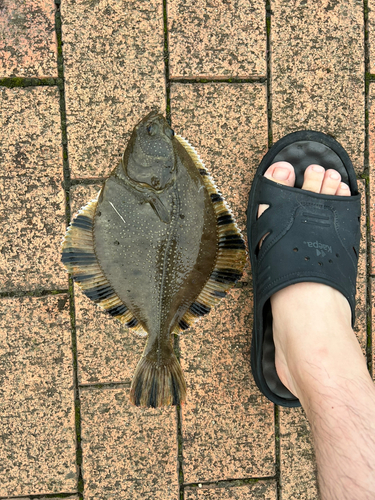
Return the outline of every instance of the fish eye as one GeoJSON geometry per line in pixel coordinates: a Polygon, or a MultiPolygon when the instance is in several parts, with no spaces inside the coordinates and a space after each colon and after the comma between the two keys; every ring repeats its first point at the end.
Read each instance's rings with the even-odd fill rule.
{"type": "Polygon", "coordinates": [[[174,129],[172,129],[168,127],[167,129],[166,127],[165,133],[169,139],[172,139],[173,138],[175,134],[173,130],[174,129]]]}
{"type": "Polygon", "coordinates": [[[157,130],[157,125],[153,123],[150,123],[146,128],[148,134],[152,136],[156,134],[157,130]]]}

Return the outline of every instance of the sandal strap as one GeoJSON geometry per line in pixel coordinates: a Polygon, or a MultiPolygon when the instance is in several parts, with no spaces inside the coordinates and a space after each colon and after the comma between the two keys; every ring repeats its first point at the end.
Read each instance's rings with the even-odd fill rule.
{"type": "Polygon", "coordinates": [[[251,251],[257,256],[253,263],[254,291],[258,297],[262,297],[261,309],[269,297],[279,290],[295,283],[307,281],[326,284],[339,290],[348,300],[352,311],[352,324],[354,324],[356,282],[360,235],[360,194],[349,196],[330,196],[278,184],[262,176],[256,176],[257,188],[253,206],[266,203],[270,207],[258,218],[251,221],[250,236],[251,251]],[[264,234],[266,236],[259,250],[259,243],[264,234]]]}

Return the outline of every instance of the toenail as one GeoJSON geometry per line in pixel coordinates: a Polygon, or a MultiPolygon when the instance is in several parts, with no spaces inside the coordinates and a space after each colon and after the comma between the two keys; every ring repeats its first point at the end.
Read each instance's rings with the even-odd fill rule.
{"type": "Polygon", "coordinates": [[[325,171],[325,170],[322,166],[316,165],[315,164],[312,168],[312,170],[318,173],[321,173],[325,171]]]}
{"type": "Polygon", "coordinates": [[[340,189],[348,190],[349,188],[349,186],[347,184],[343,183],[340,184],[340,189]]]}
{"type": "Polygon", "coordinates": [[[331,171],[329,175],[331,179],[336,180],[340,179],[340,174],[338,172],[334,171],[332,173],[331,171]]]}
{"type": "Polygon", "coordinates": [[[275,168],[275,169],[273,173],[273,178],[279,180],[287,180],[289,176],[289,172],[290,173],[288,169],[280,167],[275,168]]]}

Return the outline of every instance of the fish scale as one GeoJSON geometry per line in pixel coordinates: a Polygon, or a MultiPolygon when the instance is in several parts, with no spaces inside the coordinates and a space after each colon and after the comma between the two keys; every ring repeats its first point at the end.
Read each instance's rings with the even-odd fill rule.
{"type": "Polygon", "coordinates": [[[82,208],[68,229],[62,245],[62,261],[86,296],[138,333],[148,335],[145,349],[134,374],[130,395],[131,402],[138,406],[158,406],[182,403],[186,396],[186,387],[181,368],[173,351],[172,334],[185,330],[197,319],[209,313],[212,307],[225,296],[228,289],[241,277],[246,257],[244,241],[221,194],[216,188],[198,155],[188,142],[174,134],[163,117],[153,112],[148,115],[135,127],[122,160],[105,183],[97,199],[82,208]]]}

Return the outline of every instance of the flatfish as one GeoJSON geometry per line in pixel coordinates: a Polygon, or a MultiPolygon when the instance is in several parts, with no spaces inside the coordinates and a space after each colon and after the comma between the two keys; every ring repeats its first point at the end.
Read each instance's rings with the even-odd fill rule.
{"type": "Polygon", "coordinates": [[[105,182],[97,197],[80,210],[68,228],[62,244],[62,262],[88,298],[100,305],[105,311],[141,335],[147,335],[147,343],[132,380],[130,399],[135,406],[155,407],[180,404],[186,400],[186,387],[181,368],[172,345],[173,335],[185,330],[197,319],[209,313],[210,309],[225,296],[228,289],[241,277],[246,257],[245,245],[231,213],[193,147],[184,139],[176,135],[162,115],[152,112],[138,123],[134,129],[121,161],[105,182]]]}

